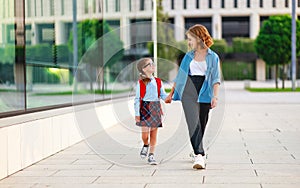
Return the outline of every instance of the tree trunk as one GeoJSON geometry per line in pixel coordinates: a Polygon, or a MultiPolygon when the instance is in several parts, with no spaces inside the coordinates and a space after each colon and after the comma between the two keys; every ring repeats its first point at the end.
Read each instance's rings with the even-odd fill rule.
{"type": "Polygon", "coordinates": [[[278,88],[278,64],[276,64],[275,67],[275,84],[277,90],[278,88]]]}
{"type": "Polygon", "coordinates": [[[24,69],[23,65],[19,63],[15,63],[14,66],[14,76],[16,88],[17,91],[24,91],[25,89],[25,83],[24,78],[25,78],[24,76],[25,72],[24,74],[24,69]]]}
{"type": "Polygon", "coordinates": [[[99,66],[97,69],[97,76],[98,90],[100,91],[101,90],[101,86],[103,78],[102,79],[103,72],[103,68],[99,66]]]}
{"type": "Polygon", "coordinates": [[[93,92],[93,78],[92,77],[93,73],[93,69],[92,65],[87,65],[89,66],[90,80],[89,78],[90,82],[90,91],[93,92]]]}
{"type": "Polygon", "coordinates": [[[286,66],[287,65],[283,64],[283,68],[282,77],[282,89],[286,88],[285,87],[286,71],[286,66]]]}

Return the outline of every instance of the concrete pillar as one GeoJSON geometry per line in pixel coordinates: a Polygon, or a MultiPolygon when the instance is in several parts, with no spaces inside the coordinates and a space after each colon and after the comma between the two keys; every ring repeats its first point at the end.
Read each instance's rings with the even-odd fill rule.
{"type": "Polygon", "coordinates": [[[256,62],[256,80],[259,81],[265,81],[266,79],[266,66],[265,62],[261,59],[257,59],[256,62]]]}
{"type": "Polygon", "coordinates": [[[250,17],[250,38],[255,39],[259,33],[260,27],[260,18],[258,14],[256,13],[252,13],[250,17]]]}
{"type": "Polygon", "coordinates": [[[61,21],[56,20],[55,23],[55,43],[56,45],[65,44],[67,43],[66,30],[65,32],[66,27],[65,29],[65,24],[61,21]]]}
{"type": "Polygon", "coordinates": [[[178,14],[175,17],[175,21],[174,19],[175,25],[175,38],[177,41],[181,41],[185,39],[185,21],[183,16],[178,14]]]}
{"type": "Polygon", "coordinates": [[[212,37],[215,39],[222,39],[222,22],[220,14],[214,14],[212,18],[212,37]]]}
{"type": "Polygon", "coordinates": [[[0,44],[5,44],[5,25],[4,24],[0,24],[0,34],[1,32],[0,39],[0,44]]]}
{"type": "Polygon", "coordinates": [[[130,19],[127,17],[123,15],[122,14],[120,21],[120,37],[124,44],[124,48],[127,49],[131,48],[130,47],[130,19]]]}
{"type": "Polygon", "coordinates": [[[38,26],[36,23],[32,23],[32,28],[31,26],[32,30],[31,28],[32,34],[32,40],[31,41],[32,45],[35,45],[39,43],[39,39],[38,26]]]}
{"type": "Polygon", "coordinates": [[[120,23],[120,38],[123,42],[123,45],[125,49],[129,49],[130,47],[130,19],[126,16],[129,12],[129,0],[123,0],[121,1],[120,2],[120,8],[121,12],[120,23]]]}

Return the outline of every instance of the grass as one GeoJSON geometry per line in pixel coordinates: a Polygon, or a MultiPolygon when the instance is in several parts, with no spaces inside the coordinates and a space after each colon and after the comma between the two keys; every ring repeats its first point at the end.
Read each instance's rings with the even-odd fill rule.
{"type": "Polygon", "coordinates": [[[167,88],[169,89],[165,89],[166,94],[167,93],[171,92],[171,88],[167,88]]]}
{"type": "Polygon", "coordinates": [[[17,90],[15,89],[0,89],[0,92],[17,92],[17,90]]]}
{"type": "Polygon", "coordinates": [[[296,88],[296,90],[294,91],[292,91],[292,88],[283,88],[285,89],[280,88],[276,89],[277,88],[246,88],[247,91],[254,92],[300,92],[300,88],[296,88]]]}
{"type": "Polygon", "coordinates": [[[39,96],[63,96],[77,94],[75,95],[80,94],[116,94],[130,91],[130,89],[125,89],[123,90],[103,90],[105,91],[99,90],[92,91],[88,90],[81,90],[76,92],[76,93],[72,91],[57,92],[43,93],[36,93],[32,95],[39,96]]]}

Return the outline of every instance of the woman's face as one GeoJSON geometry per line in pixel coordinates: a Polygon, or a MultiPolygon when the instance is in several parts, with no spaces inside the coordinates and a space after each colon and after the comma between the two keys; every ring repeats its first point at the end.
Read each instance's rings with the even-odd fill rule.
{"type": "Polygon", "coordinates": [[[197,40],[197,38],[192,36],[191,34],[187,34],[187,38],[188,46],[192,49],[197,49],[198,45],[197,40]]]}

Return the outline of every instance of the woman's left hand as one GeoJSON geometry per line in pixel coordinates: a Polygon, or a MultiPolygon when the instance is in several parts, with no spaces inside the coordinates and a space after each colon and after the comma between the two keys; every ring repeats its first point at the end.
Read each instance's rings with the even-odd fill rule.
{"type": "Polygon", "coordinates": [[[217,105],[217,101],[219,100],[215,97],[213,97],[211,103],[211,108],[215,108],[217,105]]]}

